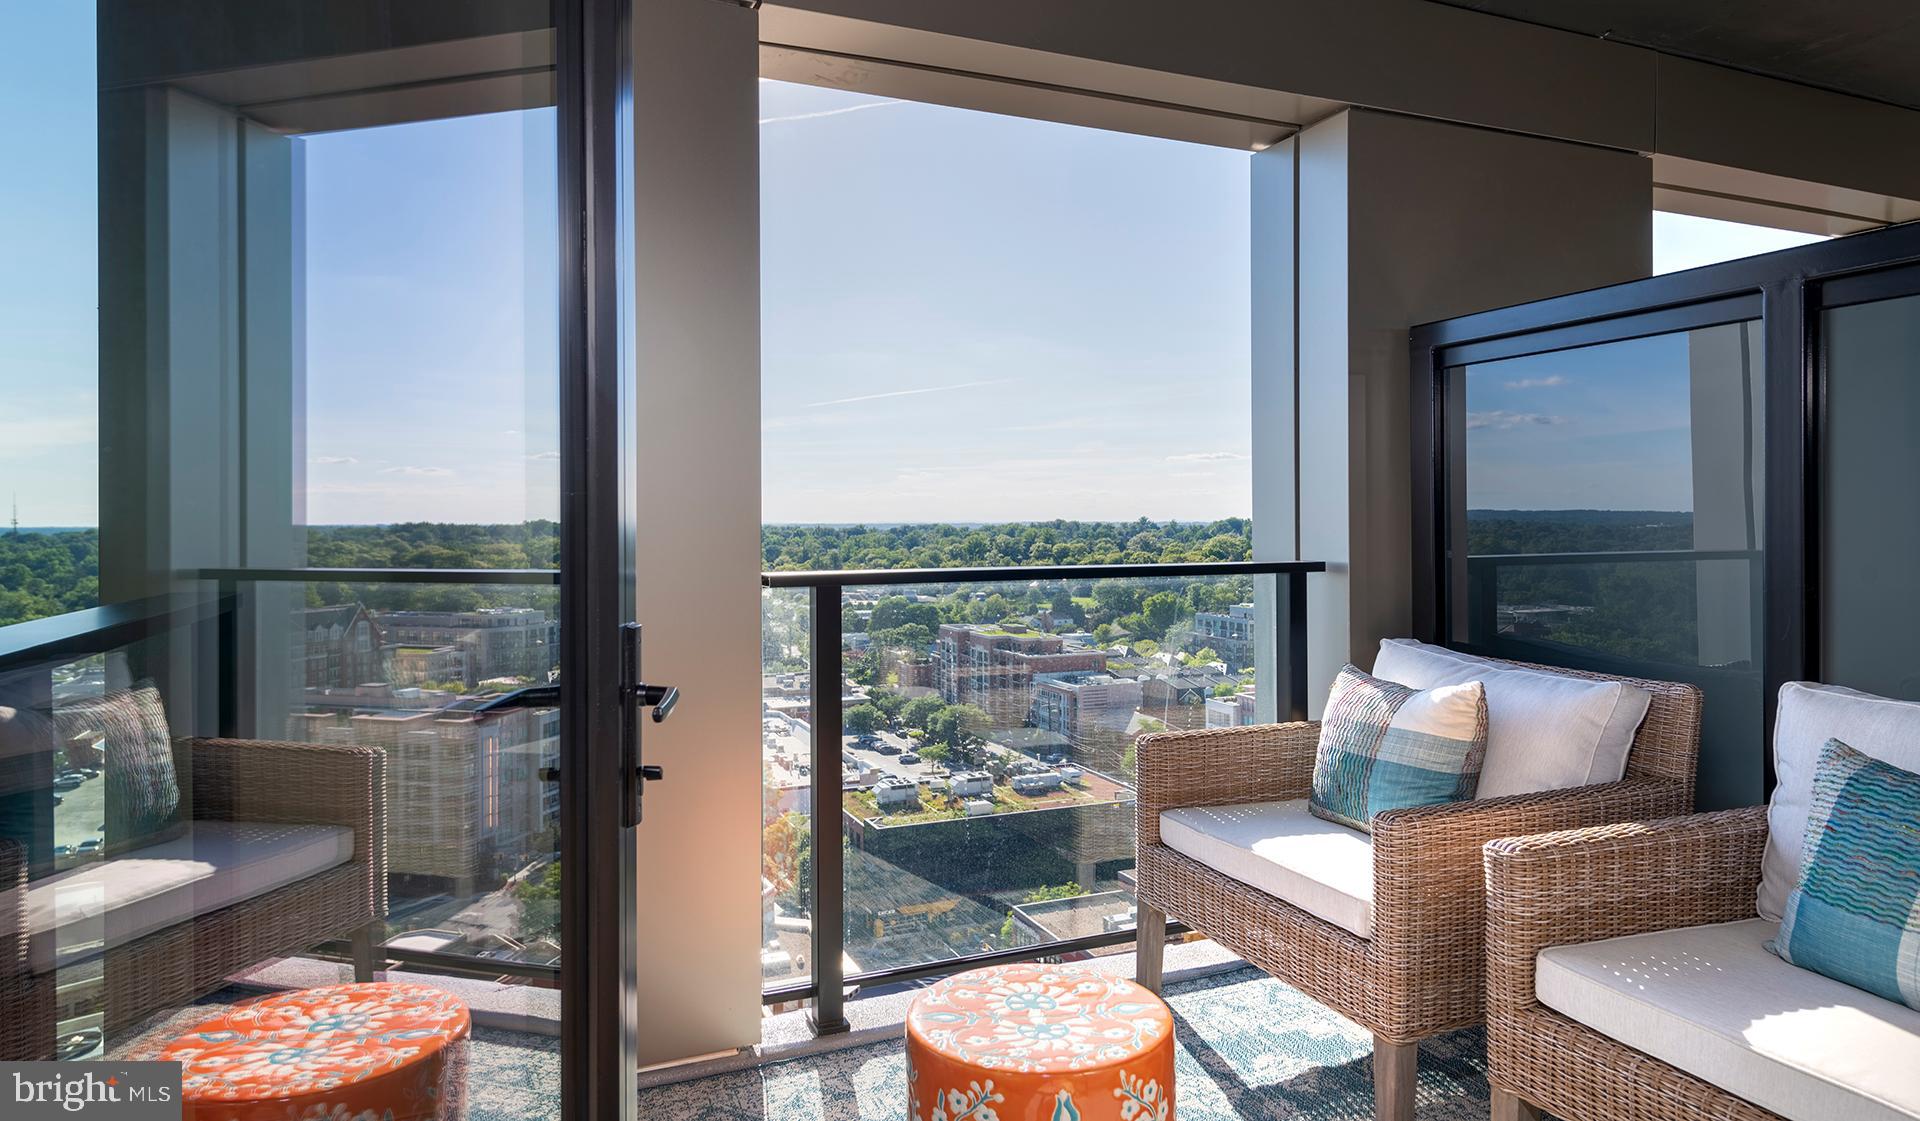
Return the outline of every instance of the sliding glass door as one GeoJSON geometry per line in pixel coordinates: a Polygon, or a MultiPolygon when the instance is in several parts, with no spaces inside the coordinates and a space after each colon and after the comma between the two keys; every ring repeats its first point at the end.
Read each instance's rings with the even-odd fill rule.
{"type": "Polygon", "coordinates": [[[616,117],[625,55],[617,4],[210,3],[184,8],[105,0],[23,5],[8,49],[9,151],[16,174],[0,188],[0,489],[13,521],[0,529],[0,893],[0,1059],[184,1059],[189,1094],[270,1095],[418,1117],[485,1100],[540,1118],[577,1117],[631,1114],[632,829],[637,791],[627,501],[631,417],[591,405],[632,396],[618,340],[616,117]],[[418,1042],[369,1065],[404,1018],[418,1042]],[[293,1016],[332,1027],[276,1034],[293,1016]]]}

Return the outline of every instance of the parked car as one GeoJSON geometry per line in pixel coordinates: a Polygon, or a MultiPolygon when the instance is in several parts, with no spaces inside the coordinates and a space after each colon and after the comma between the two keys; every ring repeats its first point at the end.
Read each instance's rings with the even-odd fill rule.
{"type": "Polygon", "coordinates": [[[82,841],[75,847],[74,852],[84,854],[98,851],[101,845],[101,840],[98,838],[89,838],[82,841]]]}
{"type": "Polygon", "coordinates": [[[920,755],[911,751],[903,753],[900,757],[900,762],[904,764],[911,765],[919,764],[922,760],[920,755]]]}
{"type": "Polygon", "coordinates": [[[70,771],[61,773],[55,777],[52,786],[57,791],[69,791],[86,782],[86,776],[77,772],[70,771]]]}

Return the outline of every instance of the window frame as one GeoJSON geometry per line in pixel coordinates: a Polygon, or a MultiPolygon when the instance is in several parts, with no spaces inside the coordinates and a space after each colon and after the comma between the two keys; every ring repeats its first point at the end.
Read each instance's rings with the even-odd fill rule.
{"type": "MultiPolygon", "coordinates": [[[[1829,307],[1920,292],[1920,226],[1918,222],[1416,326],[1410,332],[1409,401],[1412,504],[1412,618],[1415,638],[1449,646],[1455,615],[1466,608],[1452,568],[1454,495],[1464,450],[1455,434],[1465,425],[1449,395],[1451,369],[1476,362],[1617,341],[1757,317],[1764,343],[1764,427],[1763,728],[1770,743],[1780,685],[1817,676],[1819,669],[1822,439],[1826,373],[1819,314],[1829,307]]],[[[1775,782],[1771,752],[1755,744],[1762,758],[1762,793],[1770,794],[1775,782]]]]}

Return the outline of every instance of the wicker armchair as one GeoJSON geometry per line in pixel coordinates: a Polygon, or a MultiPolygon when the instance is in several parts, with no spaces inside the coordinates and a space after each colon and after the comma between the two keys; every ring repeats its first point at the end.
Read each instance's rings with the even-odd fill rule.
{"type": "Polygon", "coordinates": [[[1617,825],[1498,840],[1486,846],[1488,1050],[1494,1121],[1538,1121],[1541,1108],[1573,1121],[1778,1121],[1778,1116],[1542,1006],[1535,993],[1537,954],[1548,947],[1752,918],[1767,833],[1767,807],[1759,806],[1638,825],[1617,825]]]}
{"type": "MultiPolygon", "coordinates": [[[[101,976],[103,1027],[110,1036],[162,1010],[186,1003],[221,987],[227,977],[268,959],[336,938],[353,940],[356,977],[371,980],[378,926],[387,909],[385,755],[377,748],[240,740],[191,739],[175,745],[182,775],[190,776],[192,820],[346,826],[354,833],[351,859],[306,878],[113,947],[93,959],[101,976]]],[[[57,985],[66,969],[36,969],[30,960],[25,904],[27,873],[19,844],[0,840],[0,1009],[0,1060],[50,1058],[55,1035],[57,985]]]]}
{"type": "Polygon", "coordinates": [[[1622,782],[1383,812],[1373,819],[1373,936],[1365,939],[1174,850],[1161,841],[1160,815],[1168,809],[1302,799],[1309,795],[1319,728],[1314,722],[1158,734],[1142,737],[1138,745],[1137,878],[1140,980],[1156,990],[1160,984],[1165,920],[1170,915],[1373,1032],[1376,1114],[1379,1121],[1405,1121],[1412,1117],[1417,1041],[1483,1021],[1485,967],[1482,847],[1489,840],[1526,833],[1673,816],[1692,808],[1701,700],[1695,686],[1581,673],[1550,667],[1529,667],[1581,677],[1628,681],[1653,694],[1647,715],[1635,736],[1622,782]]]}

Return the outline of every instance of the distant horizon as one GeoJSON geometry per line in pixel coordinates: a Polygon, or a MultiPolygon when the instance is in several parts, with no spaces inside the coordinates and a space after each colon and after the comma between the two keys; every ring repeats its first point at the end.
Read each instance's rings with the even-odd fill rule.
{"type": "MultiPolygon", "coordinates": [[[[1253,521],[1252,515],[1226,515],[1218,517],[1184,517],[1160,518],[1141,515],[1127,518],[1060,517],[1056,518],[1016,518],[992,520],[968,519],[934,519],[914,521],[770,521],[762,523],[763,527],[792,527],[841,529],[857,527],[879,529],[907,526],[951,526],[959,528],[1007,525],[1045,525],[1063,523],[1125,525],[1143,521],[1159,525],[1207,524],[1231,520],[1253,521]]],[[[559,522],[552,518],[530,518],[520,521],[469,522],[414,519],[385,522],[306,523],[298,527],[308,529],[345,529],[388,528],[405,525],[458,526],[520,526],[541,522],[559,522]]],[[[1692,515],[1695,511],[1683,509],[1576,507],[1503,508],[1469,507],[1467,514],[1540,513],[1598,513],[1615,514],[1692,515]]],[[[99,530],[97,525],[23,526],[17,527],[20,534],[42,534],[99,530]]],[[[12,532],[11,527],[0,527],[0,536],[12,532]]]]}

